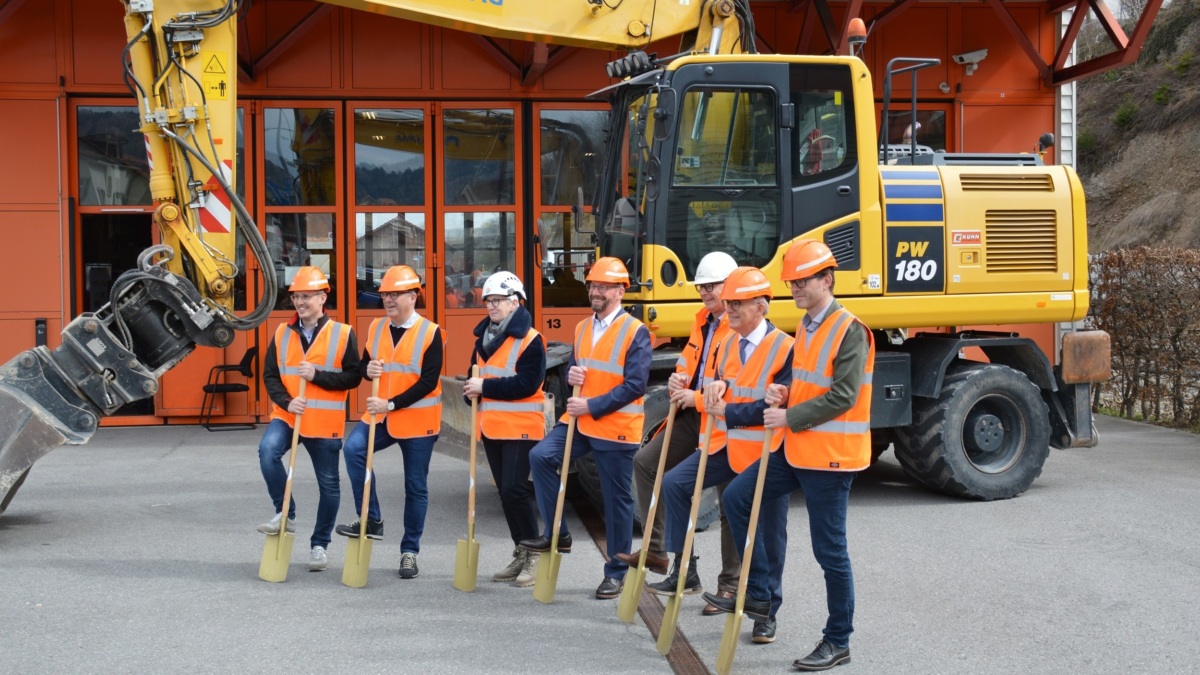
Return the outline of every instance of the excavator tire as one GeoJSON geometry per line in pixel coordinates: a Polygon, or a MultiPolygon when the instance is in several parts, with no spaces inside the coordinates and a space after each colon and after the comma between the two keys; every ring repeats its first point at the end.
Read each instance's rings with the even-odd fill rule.
{"type": "Polygon", "coordinates": [[[953,496],[983,500],[1007,499],[1025,492],[1040,474],[1049,452],[1049,411],[1039,389],[1022,373],[1010,367],[991,364],[957,364],[948,374],[937,399],[919,398],[914,401],[912,426],[895,429],[895,454],[907,474],[930,489],[953,496]]]}

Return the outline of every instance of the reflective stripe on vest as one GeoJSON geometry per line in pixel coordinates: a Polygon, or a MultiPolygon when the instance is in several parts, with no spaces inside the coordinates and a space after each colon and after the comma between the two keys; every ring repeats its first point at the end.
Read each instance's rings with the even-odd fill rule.
{"type": "MultiPolygon", "coordinates": [[[[434,332],[441,329],[438,325],[416,314],[416,322],[405,331],[398,344],[392,342],[388,317],[376,318],[370,327],[371,339],[370,357],[385,362],[381,378],[380,397],[389,400],[408,390],[418,382],[421,374],[424,354],[432,343],[434,332]]],[[[440,377],[433,390],[424,397],[406,407],[389,412],[385,419],[388,433],[392,438],[399,439],[431,436],[440,433],[442,402],[441,395],[442,391],[440,377]]],[[[369,422],[370,416],[364,413],[363,421],[369,422]]]]}
{"type": "MultiPolygon", "coordinates": [[[[725,397],[727,404],[740,404],[758,402],[765,398],[768,384],[781,372],[787,368],[787,351],[792,348],[794,341],[789,335],[772,327],[751,354],[746,364],[742,364],[737,346],[741,336],[733,332],[727,337],[722,348],[724,352],[719,370],[722,377],[732,377],[733,381],[727,390],[725,397]]],[[[767,437],[766,429],[762,426],[729,429],[725,417],[716,417],[714,441],[710,446],[710,453],[725,448],[730,468],[739,474],[760,458],[763,444],[767,437]]],[[[783,440],[783,430],[773,430],[772,435],[771,451],[777,449],[783,440]]]]}
{"type": "MultiPolygon", "coordinates": [[[[308,350],[304,351],[299,338],[292,335],[294,331],[285,324],[278,325],[274,338],[280,379],[292,397],[299,393],[299,362],[313,358],[319,361],[312,364],[316,370],[327,372],[342,372],[340,366],[348,344],[350,326],[329,319],[313,337],[308,350]]],[[[306,408],[300,422],[300,436],[315,438],[339,438],[343,436],[346,422],[346,401],[350,392],[325,390],[311,382],[306,385],[306,408]]],[[[270,418],[282,420],[295,429],[295,416],[279,406],[273,404],[270,418]]]]}
{"type": "Polygon", "coordinates": [[[868,352],[858,396],[852,407],[838,417],[799,432],[787,431],[784,444],[786,457],[790,465],[797,468],[839,471],[856,471],[866,468],[870,462],[870,409],[875,351],[874,338],[864,324],[846,310],[840,307],[813,332],[811,344],[805,335],[805,349],[796,348],[792,372],[797,375],[789,393],[788,406],[826,394],[832,386],[833,369],[837,354],[848,332],[862,326],[866,334],[868,352]]]}
{"type": "MultiPolygon", "coordinates": [[[[545,395],[540,383],[537,390],[529,396],[518,400],[501,400],[480,398],[480,434],[490,439],[501,440],[541,440],[545,435],[546,420],[545,413],[545,395]]],[[[536,330],[530,329],[520,341],[509,335],[485,362],[476,353],[476,360],[481,366],[481,376],[485,378],[516,377],[519,358],[533,341],[543,339],[536,330]]]]}
{"type": "MultiPolygon", "coordinates": [[[[592,345],[593,318],[583,319],[576,327],[575,351],[575,364],[589,368],[580,396],[593,397],[609,393],[625,382],[624,372],[626,355],[642,323],[625,312],[620,312],[596,344],[592,345]]],[[[644,397],[640,397],[598,420],[588,414],[577,418],[577,428],[579,432],[590,437],[622,443],[640,444],[643,430],[644,416],[644,397]]],[[[559,421],[569,422],[569,415],[564,414],[559,421]]]]}

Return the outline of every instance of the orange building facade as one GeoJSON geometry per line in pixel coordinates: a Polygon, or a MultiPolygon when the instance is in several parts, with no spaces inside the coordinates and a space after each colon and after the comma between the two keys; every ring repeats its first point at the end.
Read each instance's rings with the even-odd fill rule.
{"type": "MultiPolygon", "coordinates": [[[[494,269],[513,269],[527,282],[538,328],[551,340],[569,341],[573,325],[588,312],[580,281],[591,243],[572,233],[570,214],[576,186],[589,186],[599,166],[592,158],[602,149],[605,111],[583,96],[610,83],[603,66],[621,53],[498,40],[303,0],[255,1],[240,24],[239,64],[217,64],[238,79],[239,140],[238,189],[265,238],[283,282],[301,265],[322,266],[334,287],[326,307],[334,318],[354,326],[361,340],[372,319],[384,315],[374,286],[390,264],[411,264],[426,280],[422,313],[448,331],[447,376],[467,371],[474,325],[486,315],[476,287],[494,269]]],[[[37,344],[57,345],[60,329],[75,316],[105,304],[112,281],[157,239],[146,180],[146,157],[133,98],[122,82],[121,54],[125,41],[121,3],[90,0],[10,0],[0,3],[0,173],[0,229],[10,254],[0,269],[0,363],[37,344]]],[[[878,101],[886,62],[895,57],[934,57],[943,63],[917,73],[919,143],[952,152],[1030,152],[1041,133],[1059,130],[1059,96],[984,4],[916,2],[872,34],[863,57],[874,73],[878,101]],[[985,49],[988,55],[970,75],[952,56],[985,49]]],[[[277,324],[293,315],[282,290],[269,321],[223,350],[200,349],[166,375],[156,396],[106,424],[196,423],[203,395],[200,387],[213,364],[237,362],[252,345],[262,354],[277,324]]],[[[822,53],[828,45],[790,2],[753,4],[761,52],[822,53]]],[[[1003,6],[1046,61],[1058,48],[1059,18],[1044,3],[1007,3],[1003,6]]],[[[216,415],[226,421],[264,421],[271,405],[260,382],[251,381],[249,392],[218,397],[216,415]]],[[[238,309],[257,301],[255,261],[240,259],[238,309]]],[[[908,76],[897,81],[893,114],[908,106],[908,76]]],[[[887,127],[898,143],[908,120],[894,114],[887,127]]],[[[351,398],[351,418],[362,413],[365,392],[351,398]]],[[[647,50],[664,56],[677,51],[666,41],[647,50]]],[[[1038,341],[1052,348],[1053,328],[1046,326],[1038,341]]],[[[862,5],[865,20],[889,5],[862,5]]],[[[831,7],[839,25],[844,5],[831,7]]]]}

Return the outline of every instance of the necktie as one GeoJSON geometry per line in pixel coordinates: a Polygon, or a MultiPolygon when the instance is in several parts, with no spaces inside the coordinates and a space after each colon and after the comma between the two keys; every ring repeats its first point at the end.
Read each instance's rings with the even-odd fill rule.
{"type": "Polygon", "coordinates": [[[740,339],[739,350],[741,358],[742,363],[745,364],[747,362],[750,345],[749,339],[745,338],[740,339]]]}

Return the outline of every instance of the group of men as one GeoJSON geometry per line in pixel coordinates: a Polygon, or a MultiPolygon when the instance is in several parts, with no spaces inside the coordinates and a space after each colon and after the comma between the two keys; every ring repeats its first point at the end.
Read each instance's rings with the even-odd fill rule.
{"type": "MultiPolygon", "coordinates": [[[[514,544],[513,559],[493,580],[533,585],[535,554],[549,551],[569,421],[574,418],[573,457],[593,453],[603,492],[607,558],[596,598],[619,597],[629,566],[638,564],[639,552],[632,552],[635,482],[644,508],[649,505],[660,455],[666,452],[663,499],[646,552],[648,569],[668,576],[646,587],[665,596],[676,592],[701,453],[707,453],[702,487],[717,486],[722,504],[722,568],[715,593],[706,593],[705,615],[733,612],[742,552],[734,542],[747,542],[759,471],[765,472],[743,610],[754,620],[753,642],[774,642],[782,587],[789,494],[801,488],[807,508],[812,550],[825,575],[828,618],[817,648],[793,664],[799,670],[824,670],[848,662],[854,603],[853,580],[846,539],[848,496],[854,474],[870,465],[869,412],[875,347],[870,330],[834,300],[835,259],[827,246],[816,240],[796,240],[784,254],[782,275],[797,307],[806,312],[794,337],[778,329],[768,318],[772,282],[757,268],[740,266],[725,253],[710,253],[700,261],[693,281],[704,303],[667,387],[676,413],[668,447],[661,432],[643,446],[644,405],[653,343],[647,327],[620,307],[630,278],[620,259],[597,259],[586,278],[592,316],[578,323],[567,381],[576,391],[566,400],[566,413],[547,434],[543,414],[544,340],[533,328],[521,280],[507,271],[491,275],[482,291],[488,315],[476,328],[471,363],[482,370],[464,383],[464,396],[479,403],[481,435],[514,544]]],[[[420,280],[412,269],[400,265],[388,271],[379,290],[388,315],[372,322],[367,348],[359,358],[352,329],[328,320],[322,309],[329,282],[312,267],[299,271],[291,287],[298,315],[278,329],[268,352],[264,376],[275,409],[260,448],[260,462],[277,514],[258,529],[269,534],[294,526],[294,504],[283,526],[283,456],[291,428],[300,415],[300,435],[313,460],[321,493],[309,569],[323,569],[337,507],[337,449],[340,417],[324,411],[343,408],[347,394],[363,379],[384,379],[385,393],[367,398],[367,414],[346,439],[344,453],[351,482],[360,501],[370,417],[379,416],[376,451],[398,442],[404,455],[405,503],[400,577],[413,578],[427,503],[426,481],[432,449],[440,428],[443,337],[440,328],[413,312],[420,280]],[[310,385],[304,398],[297,395],[301,378],[310,385]]],[[[366,536],[381,539],[384,527],[372,479],[366,536]]],[[[686,594],[703,591],[694,557],[682,585],[686,594]]],[[[563,521],[556,541],[560,553],[572,550],[571,534],[563,521]]],[[[338,534],[357,537],[361,523],[337,527],[338,534]]]]}

